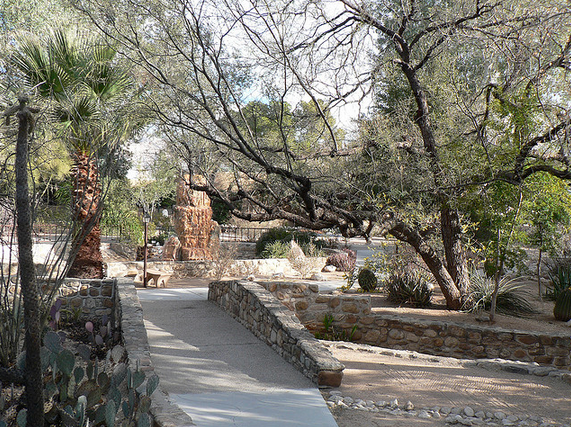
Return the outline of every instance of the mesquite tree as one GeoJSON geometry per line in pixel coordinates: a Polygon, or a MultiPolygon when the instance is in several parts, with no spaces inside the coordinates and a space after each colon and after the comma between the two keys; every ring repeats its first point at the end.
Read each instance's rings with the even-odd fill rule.
{"type": "Polygon", "coordinates": [[[348,0],[250,1],[136,0],[124,4],[105,0],[77,0],[73,1],[104,32],[149,82],[147,104],[161,129],[192,170],[198,170],[209,179],[207,185],[195,187],[223,201],[235,216],[254,221],[281,219],[312,229],[337,228],[346,236],[369,235],[375,227],[411,245],[427,265],[443,293],[450,308],[461,308],[468,295],[468,269],[465,251],[466,235],[461,202],[468,192],[483,190],[487,183],[500,180],[516,185],[540,171],[562,179],[571,179],[566,137],[570,119],[567,113],[569,53],[571,46],[568,32],[570,17],[568,8],[554,0],[508,2],[479,0],[433,2],[348,0]],[[375,97],[370,110],[361,102],[361,127],[374,127],[374,132],[365,132],[354,138],[341,139],[327,113],[350,99],[358,103],[371,92],[375,97]],[[312,103],[323,139],[289,128],[285,106],[297,99],[312,103]],[[280,131],[269,137],[256,131],[246,106],[255,99],[272,107],[280,131]],[[534,126],[521,125],[521,103],[533,103],[534,126]],[[232,186],[216,179],[215,172],[234,179],[232,186]]]}

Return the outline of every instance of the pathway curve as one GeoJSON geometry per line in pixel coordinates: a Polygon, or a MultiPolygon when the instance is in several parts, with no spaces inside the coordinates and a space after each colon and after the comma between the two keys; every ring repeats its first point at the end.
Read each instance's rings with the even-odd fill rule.
{"type": "Polygon", "coordinates": [[[153,364],[161,380],[161,386],[181,408],[189,414],[198,427],[225,427],[230,426],[253,427],[338,427],[316,386],[244,327],[207,299],[207,289],[199,280],[195,287],[172,289],[138,289],[138,294],[142,305],[153,364]]]}

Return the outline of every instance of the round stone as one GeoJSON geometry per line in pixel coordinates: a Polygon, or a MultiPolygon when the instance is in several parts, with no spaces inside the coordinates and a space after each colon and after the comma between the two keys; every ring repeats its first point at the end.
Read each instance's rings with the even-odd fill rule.
{"type": "Polygon", "coordinates": [[[430,414],[426,411],[422,410],[424,411],[420,411],[419,415],[418,413],[418,418],[424,419],[428,419],[431,418],[430,414]]]}

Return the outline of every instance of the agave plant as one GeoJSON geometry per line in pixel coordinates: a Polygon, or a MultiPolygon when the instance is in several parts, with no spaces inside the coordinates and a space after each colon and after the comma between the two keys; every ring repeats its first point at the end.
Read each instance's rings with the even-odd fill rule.
{"type": "Polygon", "coordinates": [[[561,293],[570,287],[571,287],[571,265],[558,262],[554,266],[550,266],[548,274],[549,274],[550,284],[547,289],[544,295],[544,298],[551,301],[556,301],[561,293]]]}
{"type": "MultiPolygon", "coordinates": [[[[537,313],[526,298],[530,294],[523,289],[523,285],[505,277],[500,278],[496,306],[496,312],[514,316],[528,316],[537,313]]],[[[485,275],[480,272],[472,272],[470,275],[470,296],[469,300],[472,304],[469,311],[486,310],[490,310],[495,284],[494,279],[485,275]]]]}

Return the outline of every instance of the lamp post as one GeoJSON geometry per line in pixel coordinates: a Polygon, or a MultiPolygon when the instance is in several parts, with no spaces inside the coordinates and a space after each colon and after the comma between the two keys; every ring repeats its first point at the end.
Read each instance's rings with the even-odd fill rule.
{"type": "Polygon", "coordinates": [[[152,218],[150,216],[146,211],[143,216],[144,230],[144,255],[143,278],[143,283],[144,287],[147,287],[147,255],[148,253],[147,240],[148,224],[152,218]]]}

